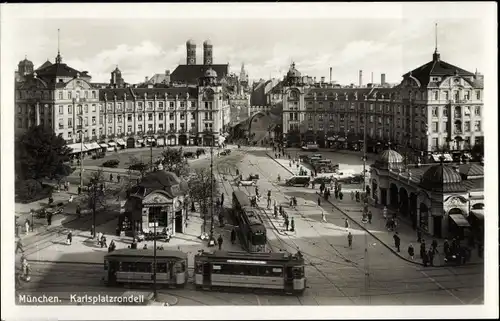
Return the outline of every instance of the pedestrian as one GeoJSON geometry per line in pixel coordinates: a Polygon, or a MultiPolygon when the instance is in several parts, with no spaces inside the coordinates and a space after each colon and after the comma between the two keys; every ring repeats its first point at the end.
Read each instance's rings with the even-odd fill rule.
{"type": "Polygon", "coordinates": [[[101,242],[101,248],[103,247],[107,247],[107,244],[105,235],[102,235],[101,242]]]}
{"type": "Polygon", "coordinates": [[[110,182],[113,182],[113,175],[111,172],[109,178],[110,178],[110,182]]]}
{"type": "Polygon", "coordinates": [[[81,217],[81,208],[79,204],[77,204],[76,211],[77,216],[80,217],[81,217]]]}
{"type": "Polygon", "coordinates": [[[220,234],[217,240],[219,250],[221,250],[223,242],[223,239],[221,235],[220,234]]]}
{"type": "Polygon", "coordinates": [[[432,248],[432,246],[428,251],[427,253],[428,261],[430,265],[430,266],[434,266],[433,263],[434,258],[434,254],[432,248]]]}
{"type": "Polygon", "coordinates": [[[81,195],[82,189],[81,185],[79,185],[77,189],[78,196],[79,195],[81,195]]]}
{"type": "Polygon", "coordinates": [[[447,239],[444,240],[443,249],[445,256],[446,258],[449,255],[450,251],[450,246],[447,239]]]}
{"type": "Polygon", "coordinates": [[[425,246],[425,242],[423,239],[422,242],[420,244],[420,257],[422,258],[424,257],[426,252],[425,246]]]}
{"type": "Polygon", "coordinates": [[[437,250],[438,244],[436,239],[433,239],[432,244],[431,242],[431,246],[433,254],[434,254],[438,253],[438,248],[437,250]]]}
{"type": "Polygon", "coordinates": [[[348,239],[348,245],[351,250],[352,248],[352,243],[353,237],[351,233],[352,232],[349,232],[347,237],[348,239]]]}
{"type": "MultiPolygon", "coordinates": [[[[101,245],[101,242],[102,234],[103,233],[99,232],[97,234],[97,241],[98,245],[101,245]]],[[[134,239],[135,241],[135,238],[134,239]]]]}
{"type": "Polygon", "coordinates": [[[294,222],[294,218],[292,217],[290,224],[291,229],[290,229],[293,233],[294,231],[294,224],[295,226],[294,222]]]}
{"type": "Polygon", "coordinates": [[[221,208],[223,206],[224,200],[224,193],[221,193],[221,199],[220,197],[221,201],[221,208]]]}
{"type": "Polygon", "coordinates": [[[52,218],[52,214],[53,213],[49,212],[47,214],[47,222],[48,226],[51,226],[52,218]]]}
{"type": "Polygon", "coordinates": [[[288,217],[285,216],[284,225],[285,223],[285,230],[288,231],[289,222],[288,217]]]}
{"type": "Polygon", "coordinates": [[[273,209],[273,213],[276,220],[278,216],[278,207],[275,205],[274,205],[273,209]]]}
{"type": "Polygon", "coordinates": [[[339,192],[339,199],[342,200],[343,198],[343,194],[340,190],[339,192]]]}
{"type": "MultiPolygon", "coordinates": [[[[383,216],[386,221],[388,217],[388,214],[387,216],[388,211],[386,206],[384,206],[383,211],[383,216]]],[[[420,239],[417,241],[420,242],[420,239]]]]}
{"type": "Polygon", "coordinates": [[[25,224],[25,234],[28,235],[30,228],[30,224],[29,219],[26,219],[25,224]]]}
{"type": "Polygon", "coordinates": [[[267,209],[269,209],[271,205],[271,199],[269,196],[267,199],[267,209]]]}
{"type": "Polygon", "coordinates": [[[147,244],[144,244],[143,249],[146,250],[148,249],[147,244]]]}
{"type": "Polygon", "coordinates": [[[397,250],[398,254],[400,251],[400,242],[401,242],[400,238],[398,234],[398,232],[396,232],[393,237],[394,239],[395,246],[397,250]]]}
{"type": "Polygon", "coordinates": [[[15,253],[16,255],[19,249],[23,254],[24,252],[24,251],[22,243],[20,239],[19,239],[16,244],[16,248],[15,253]]]}
{"type": "Polygon", "coordinates": [[[54,200],[52,196],[51,194],[48,200],[48,204],[51,205],[53,205],[51,204],[55,201],[54,200]]]}
{"type": "Polygon", "coordinates": [[[408,254],[412,261],[413,259],[414,261],[414,248],[412,244],[410,243],[409,247],[408,248],[408,254]]]}
{"type": "Polygon", "coordinates": [[[108,252],[112,252],[116,249],[116,245],[113,239],[110,243],[110,244],[108,248],[108,252]]]}
{"type": "Polygon", "coordinates": [[[231,234],[231,243],[234,244],[235,244],[236,238],[236,233],[235,229],[232,229],[231,234]]]}
{"type": "Polygon", "coordinates": [[[120,183],[121,176],[118,174],[117,177],[117,182],[120,183]]]}
{"type": "Polygon", "coordinates": [[[417,242],[420,243],[421,243],[422,239],[422,233],[419,227],[417,230],[417,242]]]}
{"type": "Polygon", "coordinates": [[[371,224],[372,222],[372,212],[370,211],[369,210],[367,215],[368,219],[368,223],[371,224]]]}
{"type": "Polygon", "coordinates": [[[427,252],[423,251],[425,252],[421,253],[422,260],[424,267],[427,267],[428,263],[428,259],[427,252]]]}
{"type": "Polygon", "coordinates": [[[71,245],[72,243],[72,232],[71,229],[68,233],[67,238],[67,245],[71,245]]]}
{"type": "Polygon", "coordinates": [[[339,193],[337,189],[335,189],[334,193],[335,199],[338,199],[339,195],[339,193]]]}
{"type": "Polygon", "coordinates": [[[322,211],[322,222],[327,223],[326,216],[324,211],[322,211]]]}
{"type": "Polygon", "coordinates": [[[319,207],[320,205],[321,207],[321,199],[319,196],[317,202],[319,207]]]}
{"type": "Polygon", "coordinates": [[[351,191],[351,200],[353,201],[355,197],[355,195],[356,195],[354,191],[351,191]]]}

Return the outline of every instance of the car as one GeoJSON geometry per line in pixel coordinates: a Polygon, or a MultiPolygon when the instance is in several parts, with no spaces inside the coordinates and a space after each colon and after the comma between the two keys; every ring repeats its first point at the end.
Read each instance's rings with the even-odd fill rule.
{"type": "Polygon", "coordinates": [[[189,158],[195,158],[196,156],[194,152],[184,152],[184,157],[189,158]]]}
{"type": "Polygon", "coordinates": [[[129,170],[132,170],[141,171],[145,170],[148,166],[147,164],[140,162],[142,163],[136,163],[129,166],[129,170]]]}
{"type": "Polygon", "coordinates": [[[102,164],[103,167],[113,168],[117,168],[120,162],[118,159],[112,159],[107,161],[102,164]]]}
{"type": "Polygon", "coordinates": [[[225,149],[224,152],[228,153],[226,154],[231,154],[231,150],[230,149],[225,149]]]}
{"type": "Polygon", "coordinates": [[[237,185],[240,186],[256,186],[256,181],[252,180],[240,180],[237,185]]]}
{"type": "Polygon", "coordinates": [[[333,177],[331,176],[318,176],[314,178],[313,183],[316,184],[320,184],[324,183],[325,184],[329,184],[333,181],[333,177]]]}
{"type": "Polygon", "coordinates": [[[226,151],[228,150],[225,150],[219,153],[220,156],[225,156],[230,154],[226,151]]]}
{"type": "Polygon", "coordinates": [[[199,155],[204,155],[205,153],[205,149],[201,148],[199,148],[196,150],[196,154],[199,155]]]}
{"type": "Polygon", "coordinates": [[[287,186],[294,186],[298,185],[306,187],[308,187],[310,183],[311,178],[308,176],[302,175],[304,176],[294,176],[284,181],[287,186]]]}

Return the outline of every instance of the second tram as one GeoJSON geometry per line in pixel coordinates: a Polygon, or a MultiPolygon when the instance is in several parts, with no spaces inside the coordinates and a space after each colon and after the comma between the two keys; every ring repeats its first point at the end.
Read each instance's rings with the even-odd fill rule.
{"type": "Polygon", "coordinates": [[[242,191],[234,191],[232,203],[233,205],[233,214],[235,219],[239,226],[240,238],[242,245],[250,252],[263,252],[267,251],[267,246],[266,229],[260,216],[257,209],[251,207],[248,196],[242,191]]]}
{"type": "MultiPolygon", "coordinates": [[[[154,272],[154,249],[118,249],[106,255],[104,261],[104,268],[105,272],[104,279],[105,283],[109,286],[128,284],[153,284],[154,280],[153,276],[154,272]]],[[[156,250],[156,283],[160,285],[182,287],[186,284],[188,279],[187,262],[187,254],[180,251],[160,250],[156,250]]]]}
{"type": "Polygon", "coordinates": [[[293,255],[287,252],[273,253],[261,253],[229,252],[220,251],[210,252],[202,252],[195,255],[195,284],[198,289],[212,290],[225,287],[234,288],[246,288],[274,290],[288,294],[301,294],[305,291],[306,281],[304,270],[304,259],[300,253],[293,255]]]}

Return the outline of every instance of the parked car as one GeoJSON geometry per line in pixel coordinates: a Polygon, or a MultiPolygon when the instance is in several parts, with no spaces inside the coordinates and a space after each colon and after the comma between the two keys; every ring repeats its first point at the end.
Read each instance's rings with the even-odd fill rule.
{"type": "Polygon", "coordinates": [[[140,162],[142,163],[136,163],[129,166],[129,169],[132,170],[141,171],[145,169],[148,165],[145,165],[147,164],[140,162]]]}
{"type": "Polygon", "coordinates": [[[103,167],[113,168],[117,168],[120,162],[118,159],[112,159],[107,161],[102,164],[103,167]]]}
{"type": "Polygon", "coordinates": [[[184,152],[184,157],[189,158],[195,158],[196,156],[194,152],[184,152]]]}
{"type": "Polygon", "coordinates": [[[219,153],[221,154],[218,155],[224,156],[229,155],[229,154],[228,150],[225,150],[219,153]]]}
{"type": "Polygon", "coordinates": [[[196,154],[199,155],[204,155],[205,153],[205,149],[203,148],[199,148],[196,150],[196,154]]]}
{"type": "Polygon", "coordinates": [[[331,176],[317,176],[319,177],[315,177],[313,181],[315,185],[316,184],[320,184],[324,183],[325,184],[329,184],[333,181],[333,177],[331,176]]]}
{"type": "Polygon", "coordinates": [[[308,176],[294,176],[290,178],[286,180],[285,179],[285,184],[289,186],[295,186],[299,185],[301,186],[308,187],[310,183],[310,177],[308,176]]]}
{"type": "Polygon", "coordinates": [[[227,152],[225,153],[230,154],[231,152],[231,150],[229,149],[225,149],[224,152],[227,152]]]}

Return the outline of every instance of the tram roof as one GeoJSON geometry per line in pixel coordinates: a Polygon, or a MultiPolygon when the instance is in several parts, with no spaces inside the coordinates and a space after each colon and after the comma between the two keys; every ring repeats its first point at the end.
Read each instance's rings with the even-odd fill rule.
{"type": "Polygon", "coordinates": [[[205,251],[196,255],[197,256],[216,258],[219,259],[249,261],[289,261],[295,258],[299,261],[299,258],[293,254],[286,252],[280,252],[268,253],[266,252],[252,253],[240,251],[239,252],[233,251],[219,251],[215,250],[217,251],[209,252],[205,251]]]}
{"type": "MultiPolygon", "coordinates": [[[[111,257],[154,257],[154,249],[118,249],[106,255],[106,258],[111,257]]],[[[171,250],[156,250],[156,256],[162,258],[174,257],[177,258],[187,259],[187,254],[183,252],[179,251],[171,250]]]]}

